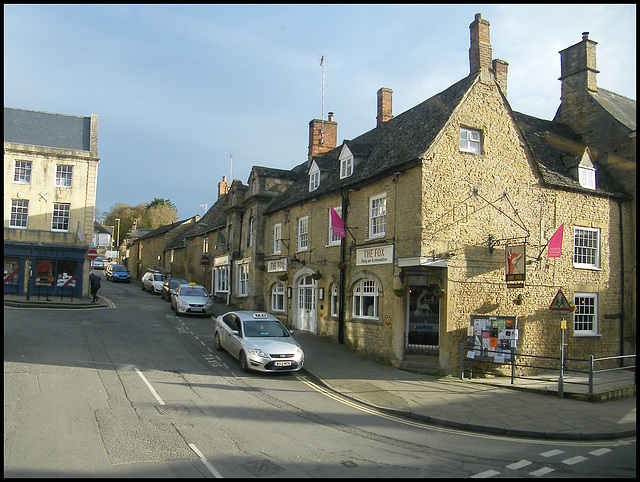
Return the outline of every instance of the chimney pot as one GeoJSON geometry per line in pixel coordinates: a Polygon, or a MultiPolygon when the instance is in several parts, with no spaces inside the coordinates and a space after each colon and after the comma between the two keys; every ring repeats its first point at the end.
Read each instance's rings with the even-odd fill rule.
{"type": "Polygon", "coordinates": [[[332,112],[328,112],[328,121],[333,122],[334,113],[332,112]]]}

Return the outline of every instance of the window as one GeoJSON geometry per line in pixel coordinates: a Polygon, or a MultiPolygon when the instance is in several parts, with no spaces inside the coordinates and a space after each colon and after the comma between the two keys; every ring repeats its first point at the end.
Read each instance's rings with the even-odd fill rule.
{"type": "Polygon", "coordinates": [[[209,252],[209,243],[208,236],[204,236],[203,240],[202,249],[202,253],[205,254],[209,252]]]}
{"type": "Polygon", "coordinates": [[[31,173],[32,161],[22,161],[16,160],[14,168],[14,177],[13,181],[17,183],[30,184],[31,180],[31,173]]]}
{"type": "Polygon", "coordinates": [[[378,319],[378,287],[376,282],[372,280],[362,280],[355,286],[353,296],[353,316],[358,318],[378,319]]]}
{"type": "Polygon", "coordinates": [[[574,313],[574,334],[579,335],[591,335],[597,333],[597,294],[593,293],[574,293],[574,303],[576,307],[576,311],[574,313]]]}
{"type": "MultiPolygon", "coordinates": [[[[328,215],[329,219],[328,223],[329,229],[329,243],[327,243],[331,246],[340,245],[341,243],[341,239],[343,239],[339,236],[334,236],[332,228],[331,212],[329,209],[328,215]]],[[[337,214],[341,217],[342,217],[342,209],[341,207],[337,207],[335,208],[334,208],[337,214]]]]}
{"type": "Polygon", "coordinates": [[[249,292],[249,264],[247,263],[237,264],[237,296],[240,297],[248,296],[249,292]]]}
{"type": "Polygon", "coordinates": [[[369,221],[369,238],[383,237],[385,235],[386,219],[386,194],[381,195],[370,198],[369,221]]]}
{"type": "Polygon", "coordinates": [[[252,247],[253,245],[254,232],[255,224],[255,220],[253,216],[254,215],[252,215],[249,220],[249,230],[247,243],[247,247],[252,247]]]}
{"type": "Polygon", "coordinates": [[[600,268],[600,230],[591,228],[575,227],[574,230],[574,267],[581,268],[600,268]]]}
{"type": "Polygon", "coordinates": [[[466,129],[468,128],[460,128],[460,150],[464,152],[468,152],[477,154],[481,154],[481,132],[476,130],[466,129]]]}
{"type": "Polygon", "coordinates": [[[27,228],[28,211],[29,201],[22,199],[12,199],[10,222],[9,226],[15,228],[27,228]]]}
{"type": "Polygon", "coordinates": [[[341,158],[340,171],[340,179],[342,179],[351,176],[353,172],[353,156],[349,156],[349,157],[342,159],[341,158]]]}
{"type": "Polygon", "coordinates": [[[274,225],[273,234],[273,254],[281,254],[282,250],[282,224],[278,223],[274,225]]]}
{"type": "Polygon", "coordinates": [[[339,297],[338,286],[335,282],[331,286],[330,315],[333,317],[338,316],[339,302],[339,297]]]}
{"type": "Polygon", "coordinates": [[[285,311],[285,299],[286,287],[284,283],[279,282],[274,284],[272,290],[272,297],[271,301],[272,311],[279,312],[285,311]]]}
{"type": "Polygon", "coordinates": [[[70,213],[70,204],[54,203],[53,210],[51,227],[52,231],[69,231],[70,213]]]}
{"type": "Polygon", "coordinates": [[[315,168],[310,171],[309,176],[309,192],[311,192],[315,190],[319,187],[320,181],[320,172],[316,165],[315,168]]]}
{"type": "Polygon", "coordinates": [[[578,169],[579,183],[582,187],[595,190],[596,188],[596,172],[595,168],[582,166],[579,166],[578,169]]]}
{"type": "Polygon", "coordinates": [[[57,165],[56,169],[56,173],[55,186],[60,187],[70,188],[72,186],[72,182],[73,166],[69,165],[57,165]]]}
{"type": "Polygon", "coordinates": [[[229,269],[228,265],[223,265],[215,268],[214,280],[215,286],[215,293],[229,293],[229,282],[228,284],[229,276],[229,269]]]}
{"type": "Polygon", "coordinates": [[[308,240],[309,242],[308,236],[309,232],[308,231],[308,215],[298,219],[298,251],[306,251],[308,248],[308,240]]]}

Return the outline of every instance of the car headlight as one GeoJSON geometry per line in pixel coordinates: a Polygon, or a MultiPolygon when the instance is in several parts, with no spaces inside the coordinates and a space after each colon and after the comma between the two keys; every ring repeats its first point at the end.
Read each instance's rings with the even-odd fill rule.
{"type": "Polygon", "coordinates": [[[247,351],[249,354],[263,358],[269,359],[270,357],[261,350],[259,349],[247,349],[247,351]]]}
{"type": "Polygon", "coordinates": [[[296,349],[296,354],[301,355],[303,355],[303,351],[301,347],[299,346],[297,346],[296,349]]]}

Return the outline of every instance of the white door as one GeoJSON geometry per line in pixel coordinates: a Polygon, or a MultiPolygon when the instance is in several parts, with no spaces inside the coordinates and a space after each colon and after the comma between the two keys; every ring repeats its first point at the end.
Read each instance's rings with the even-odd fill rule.
{"type": "Polygon", "coordinates": [[[300,279],[297,290],[297,307],[296,328],[301,330],[308,331],[315,333],[317,329],[316,308],[316,284],[311,276],[305,276],[300,279]]]}

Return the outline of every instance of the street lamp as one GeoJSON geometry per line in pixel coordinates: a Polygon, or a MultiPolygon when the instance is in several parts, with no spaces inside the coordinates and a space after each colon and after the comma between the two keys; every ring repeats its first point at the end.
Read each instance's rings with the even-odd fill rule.
{"type": "Polygon", "coordinates": [[[120,259],[119,240],[120,222],[121,221],[120,218],[116,218],[115,220],[117,221],[117,236],[116,243],[117,241],[116,248],[118,252],[118,263],[120,263],[120,259]]]}

